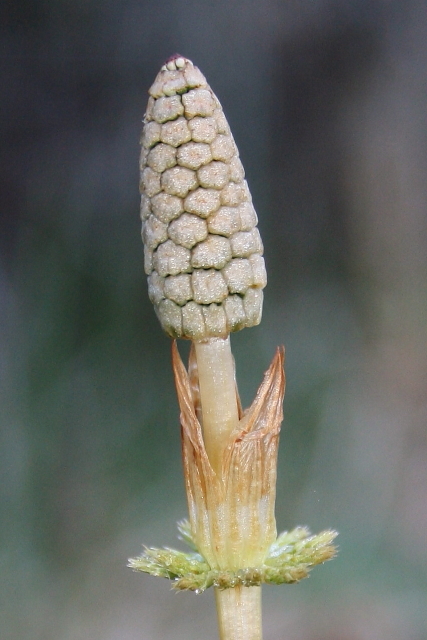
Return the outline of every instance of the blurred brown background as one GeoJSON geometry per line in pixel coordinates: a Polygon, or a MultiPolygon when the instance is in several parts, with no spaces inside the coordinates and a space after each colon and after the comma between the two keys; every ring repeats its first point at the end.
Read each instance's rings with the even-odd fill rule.
{"type": "Polygon", "coordinates": [[[0,11],[1,116],[0,297],[0,518],[0,633],[2,640],[115,640],[217,638],[212,593],[171,595],[167,582],[132,573],[124,565],[144,544],[175,545],[175,523],[186,511],[180,464],[178,414],[169,361],[170,342],[162,333],[147,297],[140,238],[138,179],[138,140],[149,87],[165,58],[178,51],[201,68],[222,103],[239,148],[260,220],[269,277],[262,325],[233,336],[239,384],[247,406],[278,343],[286,344],[288,382],[281,445],[277,509],[279,530],[307,523],[315,532],[329,526],[339,530],[340,555],[299,585],[265,588],[264,640],[426,640],[427,631],[427,4],[421,0],[175,1],[20,0],[3,2],[0,11]]]}

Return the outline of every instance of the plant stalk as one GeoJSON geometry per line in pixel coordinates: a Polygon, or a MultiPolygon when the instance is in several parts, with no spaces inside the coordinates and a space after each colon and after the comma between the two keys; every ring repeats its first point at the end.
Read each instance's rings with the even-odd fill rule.
{"type": "Polygon", "coordinates": [[[248,587],[242,586],[222,590],[215,588],[220,640],[262,640],[261,593],[261,586],[248,587]]]}
{"type": "Polygon", "coordinates": [[[237,426],[239,418],[236,391],[234,365],[229,336],[225,339],[219,338],[211,338],[201,341],[194,341],[197,362],[202,413],[202,421],[203,435],[206,451],[211,465],[216,474],[220,477],[221,473],[222,455],[227,443],[229,435],[237,426]]]}
{"type": "MultiPolygon", "coordinates": [[[[234,364],[229,337],[225,339],[215,338],[195,342],[201,404],[203,435],[206,451],[211,465],[216,474],[221,478],[221,468],[223,453],[231,433],[237,426],[239,418],[236,390],[234,364]]],[[[222,590],[215,588],[220,640],[262,640],[261,613],[261,587],[248,587],[239,586],[222,590]]]]}

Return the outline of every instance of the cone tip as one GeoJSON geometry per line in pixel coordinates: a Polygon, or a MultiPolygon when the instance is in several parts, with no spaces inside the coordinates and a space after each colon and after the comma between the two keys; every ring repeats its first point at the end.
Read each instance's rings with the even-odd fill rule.
{"type": "Polygon", "coordinates": [[[182,69],[188,64],[192,65],[192,62],[180,54],[179,53],[175,53],[167,59],[162,67],[163,71],[167,70],[169,71],[173,71],[182,69]]]}

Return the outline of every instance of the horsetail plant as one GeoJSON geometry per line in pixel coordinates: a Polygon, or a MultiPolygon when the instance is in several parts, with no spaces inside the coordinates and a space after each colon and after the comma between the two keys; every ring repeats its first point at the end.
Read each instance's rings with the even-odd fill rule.
{"type": "Polygon", "coordinates": [[[174,589],[201,592],[212,585],[215,591],[221,640],[261,640],[261,584],[295,583],[308,575],[310,568],[335,556],[334,530],[313,535],[303,526],[277,536],[274,511],[277,453],[285,385],[283,348],[278,349],[250,408],[243,412],[237,389],[229,333],[260,324],[266,276],[261,239],[257,227],[257,218],[236,146],[220,104],[200,70],[178,53],[165,63],[151,88],[141,141],[140,173],[142,233],[149,295],[164,330],[173,338],[172,362],[180,410],[183,464],[190,520],[178,523],[179,533],[192,549],[189,554],[170,549],[146,548],[141,556],[128,561],[131,569],[170,579],[174,589]],[[192,340],[187,372],[177,350],[176,338],[192,340]]]}

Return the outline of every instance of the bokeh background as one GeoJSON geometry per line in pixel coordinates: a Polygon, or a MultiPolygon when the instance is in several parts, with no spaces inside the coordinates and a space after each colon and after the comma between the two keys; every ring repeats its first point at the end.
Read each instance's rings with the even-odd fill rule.
{"type": "Polygon", "coordinates": [[[279,530],[307,523],[314,532],[331,526],[339,531],[340,556],[297,586],[265,587],[264,640],[426,640],[427,628],[427,4],[421,0],[197,0],[103,0],[5,0],[1,7],[0,407],[1,529],[0,568],[0,635],[3,640],[121,640],[217,638],[212,593],[172,595],[167,582],[132,573],[125,562],[145,545],[174,545],[176,523],[186,512],[180,457],[178,414],[170,367],[170,341],[162,333],[147,297],[140,237],[138,178],[138,142],[148,89],[164,60],[177,51],[201,67],[222,103],[238,145],[259,217],[269,277],[262,324],[232,337],[243,404],[248,405],[277,344],[286,344],[288,381],[280,455],[277,514],[279,530]]]}

